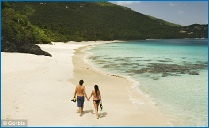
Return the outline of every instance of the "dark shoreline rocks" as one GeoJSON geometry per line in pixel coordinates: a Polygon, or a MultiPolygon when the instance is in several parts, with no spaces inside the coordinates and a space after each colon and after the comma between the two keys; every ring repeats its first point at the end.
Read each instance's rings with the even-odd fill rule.
{"type": "Polygon", "coordinates": [[[53,56],[49,53],[42,50],[38,45],[34,44],[27,43],[19,45],[19,46],[12,43],[7,43],[5,46],[5,43],[2,47],[2,52],[11,52],[26,53],[38,55],[51,56],[49,57],[53,56]]]}
{"type": "Polygon", "coordinates": [[[207,69],[208,67],[208,62],[206,61],[197,61],[192,63],[192,62],[187,61],[183,61],[179,64],[175,64],[173,60],[169,58],[160,59],[156,60],[157,62],[142,64],[138,63],[138,61],[146,61],[148,62],[153,60],[135,60],[135,63],[128,59],[134,58],[137,59],[137,57],[123,57],[125,58],[120,57],[115,59],[113,58],[111,58],[112,63],[108,62],[108,60],[109,58],[104,60],[102,59],[98,56],[94,56],[94,57],[89,58],[95,61],[95,62],[103,65],[102,68],[107,68],[112,69],[116,68],[119,69],[123,69],[123,67],[130,67],[130,69],[127,69],[121,72],[125,72],[129,74],[129,75],[138,74],[142,74],[147,75],[154,80],[158,80],[161,77],[176,76],[180,76],[188,74],[189,75],[199,75],[199,71],[202,70],[207,69]],[[154,75],[156,77],[151,77],[150,75],[154,75]],[[116,63],[113,61],[117,61],[116,63]],[[128,62],[132,62],[133,63],[130,63],[128,62]]]}
{"type": "MultiPolygon", "coordinates": [[[[157,74],[162,74],[162,77],[173,76],[179,76],[184,74],[195,75],[199,75],[199,70],[206,69],[208,68],[208,63],[206,62],[199,62],[195,64],[186,64],[182,65],[174,64],[155,63],[149,63],[147,67],[145,68],[134,70],[136,69],[131,69],[126,72],[129,73],[142,74],[146,73],[157,74]]],[[[154,80],[158,80],[157,78],[153,78],[154,80]]]]}
{"type": "Polygon", "coordinates": [[[17,52],[25,53],[29,53],[37,55],[41,55],[48,56],[52,57],[53,56],[49,53],[42,50],[38,45],[32,44],[25,44],[21,46],[17,49],[17,52]]]}

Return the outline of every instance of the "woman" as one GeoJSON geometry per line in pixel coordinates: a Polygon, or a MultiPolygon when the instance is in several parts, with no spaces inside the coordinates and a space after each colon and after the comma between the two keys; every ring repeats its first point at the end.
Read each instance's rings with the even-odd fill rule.
{"type": "Polygon", "coordinates": [[[98,111],[98,107],[100,103],[102,104],[101,98],[101,94],[99,89],[97,85],[95,85],[94,87],[94,91],[93,89],[92,92],[89,98],[90,99],[93,95],[93,102],[95,109],[97,119],[99,119],[98,111]]]}

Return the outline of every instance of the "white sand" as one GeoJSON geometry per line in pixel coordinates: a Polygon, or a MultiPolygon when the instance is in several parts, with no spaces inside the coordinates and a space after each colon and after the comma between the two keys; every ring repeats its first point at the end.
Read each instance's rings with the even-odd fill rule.
{"type": "Polygon", "coordinates": [[[29,126],[170,126],[169,121],[146,96],[136,93],[136,96],[141,98],[144,103],[138,109],[129,99],[129,91],[132,83],[125,78],[112,76],[93,69],[89,64],[85,63],[84,59],[86,55],[84,52],[87,47],[81,47],[102,43],[108,43],[106,42],[101,41],[97,42],[85,42],[77,43],[73,42],[65,43],[54,43],[54,45],[39,45],[43,50],[52,54],[52,57],[32,55],[33,54],[11,53],[2,53],[2,119],[27,119],[29,126]],[[84,79],[84,83],[88,95],[88,97],[95,84],[98,84],[102,94],[104,109],[102,118],[96,119],[93,106],[92,101],[85,101],[84,115],[81,118],[76,111],[76,103],[70,101],[73,96],[75,86],[80,79],[84,79]],[[77,49],[74,56],[74,49],[77,49]]]}

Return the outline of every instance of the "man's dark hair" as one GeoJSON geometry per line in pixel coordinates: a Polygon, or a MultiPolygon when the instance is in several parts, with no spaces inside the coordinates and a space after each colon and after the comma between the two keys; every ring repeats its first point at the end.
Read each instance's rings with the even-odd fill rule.
{"type": "Polygon", "coordinates": [[[83,85],[84,81],[82,80],[80,80],[79,83],[79,85],[83,85]]]}

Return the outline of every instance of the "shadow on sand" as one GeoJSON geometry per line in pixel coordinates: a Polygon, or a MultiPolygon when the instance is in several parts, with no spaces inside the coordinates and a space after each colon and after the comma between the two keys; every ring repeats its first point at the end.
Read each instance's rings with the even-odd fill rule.
{"type": "MultiPolygon", "coordinates": [[[[95,114],[92,108],[91,110],[87,110],[83,111],[82,115],[80,116],[82,116],[89,113],[94,114],[95,114]]],[[[107,113],[108,112],[104,112],[100,113],[99,111],[99,117],[102,118],[106,117],[107,113]]]]}
{"type": "Polygon", "coordinates": [[[104,113],[99,113],[100,117],[101,118],[102,118],[106,117],[107,113],[108,112],[102,112],[104,113]]]}
{"type": "Polygon", "coordinates": [[[93,113],[93,109],[90,110],[87,110],[83,111],[82,115],[89,113],[95,114],[93,113]]]}

